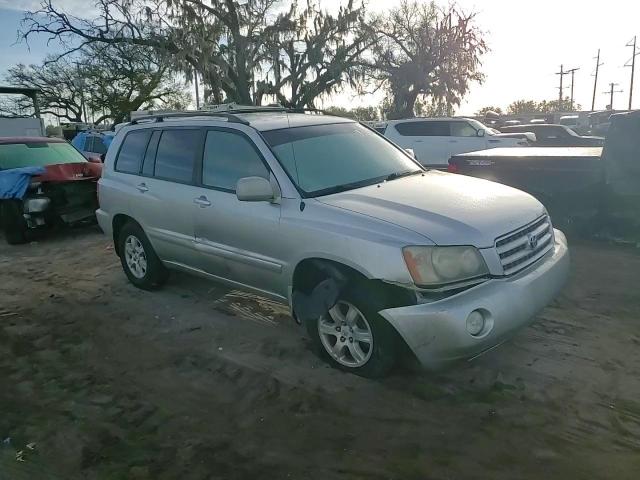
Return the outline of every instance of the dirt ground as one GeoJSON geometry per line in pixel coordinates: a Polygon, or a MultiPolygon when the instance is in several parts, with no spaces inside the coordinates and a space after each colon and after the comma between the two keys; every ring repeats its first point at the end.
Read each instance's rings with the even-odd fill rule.
{"type": "Polygon", "coordinates": [[[185,275],[174,274],[164,290],[152,293],[140,291],[128,284],[108,240],[95,227],[52,234],[27,245],[12,248],[0,240],[0,479],[373,479],[640,479],[640,251],[599,244],[572,245],[572,280],[560,298],[511,342],[471,363],[437,375],[399,369],[384,381],[370,381],[329,368],[314,356],[302,330],[293,323],[282,306],[185,275]]]}

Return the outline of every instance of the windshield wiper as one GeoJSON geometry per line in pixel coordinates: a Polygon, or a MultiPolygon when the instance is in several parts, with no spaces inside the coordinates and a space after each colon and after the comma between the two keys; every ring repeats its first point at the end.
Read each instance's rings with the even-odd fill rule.
{"type": "Polygon", "coordinates": [[[397,179],[414,175],[419,173],[423,173],[423,171],[421,170],[413,170],[415,171],[396,172],[389,175],[385,178],[385,181],[392,181],[397,179]]]}

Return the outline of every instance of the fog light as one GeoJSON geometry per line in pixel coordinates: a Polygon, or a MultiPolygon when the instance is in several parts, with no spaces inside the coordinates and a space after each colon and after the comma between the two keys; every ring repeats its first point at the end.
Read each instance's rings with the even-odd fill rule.
{"type": "Polygon", "coordinates": [[[483,314],[480,311],[476,310],[469,315],[466,321],[466,327],[469,334],[473,336],[477,336],[481,334],[485,327],[485,319],[483,314]]]}

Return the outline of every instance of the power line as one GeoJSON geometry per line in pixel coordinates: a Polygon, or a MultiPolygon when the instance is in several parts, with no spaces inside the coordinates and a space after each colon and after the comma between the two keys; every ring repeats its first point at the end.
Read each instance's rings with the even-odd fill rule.
{"type": "Polygon", "coordinates": [[[599,71],[600,67],[604,65],[605,64],[600,62],[600,54],[601,52],[599,48],[598,53],[596,59],[596,68],[595,73],[593,76],[595,77],[594,82],[593,94],[591,111],[595,111],[595,105],[597,89],[599,71]]]}
{"type": "Polygon", "coordinates": [[[629,42],[626,46],[633,48],[633,53],[632,57],[630,61],[626,62],[625,67],[631,67],[632,71],[631,72],[631,80],[629,94],[629,110],[632,110],[633,97],[634,83],[635,67],[636,63],[636,58],[639,54],[636,49],[637,41],[637,36],[634,36],[633,40],[629,42]]]}

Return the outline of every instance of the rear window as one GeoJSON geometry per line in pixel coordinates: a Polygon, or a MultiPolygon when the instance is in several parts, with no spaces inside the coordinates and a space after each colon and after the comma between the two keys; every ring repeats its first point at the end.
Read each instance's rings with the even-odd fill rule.
{"type": "Polygon", "coordinates": [[[91,140],[88,139],[88,145],[86,150],[93,153],[102,154],[107,154],[107,148],[103,141],[100,137],[91,137],[90,136],[91,140]]]}
{"type": "Polygon", "coordinates": [[[137,174],[140,170],[140,166],[146,150],[148,141],[151,134],[151,130],[141,130],[128,133],[124,140],[116,161],[115,168],[118,172],[137,174]]]}
{"type": "Polygon", "coordinates": [[[399,134],[403,136],[450,136],[450,129],[449,122],[441,121],[417,121],[413,122],[407,122],[394,125],[399,134]]]}
{"type": "Polygon", "coordinates": [[[34,166],[43,166],[59,164],[76,163],[83,163],[87,161],[74,147],[66,143],[41,142],[43,143],[28,143],[4,144],[0,145],[0,170],[34,166]]]}
{"type": "Polygon", "coordinates": [[[191,182],[193,178],[193,169],[195,157],[200,145],[201,131],[197,130],[178,129],[163,131],[157,150],[154,176],[164,179],[182,182],[191,182]]]}

